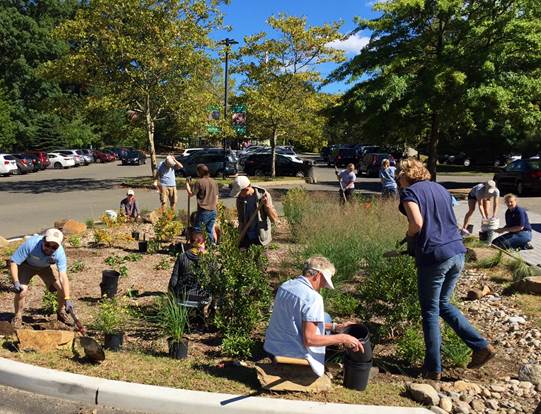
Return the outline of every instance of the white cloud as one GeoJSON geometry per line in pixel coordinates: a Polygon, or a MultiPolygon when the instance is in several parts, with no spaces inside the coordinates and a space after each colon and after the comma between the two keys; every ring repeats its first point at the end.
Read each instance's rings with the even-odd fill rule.
{"type": "Polygon", "coordinates": [[[346,39],[340,40],[336,40],[327,44],[327,46],[333,48],[344,51],[348,54],[358,54],[362,48],[366,46],[371,38],[364,36],[359,35],[361,34],[356,33],[346,39]]]}

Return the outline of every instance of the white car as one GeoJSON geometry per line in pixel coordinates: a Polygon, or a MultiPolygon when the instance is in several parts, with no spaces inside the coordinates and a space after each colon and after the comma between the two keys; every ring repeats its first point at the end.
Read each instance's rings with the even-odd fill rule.
{"type": "Polygon", "coordinates": [[[70,156],[74,159],[75,163],[75,166],[87,165],[84,158],[80,150],[66,149],[63,150],[54,150],[53,153],[57,153],[66,156],[70,156]]]}
{"type": "Polygon", "coordinates": [[[50,163],[49,168],[61,169],[65,168],[74,167],[76,162],[72,156],[66,155],[59,153],[47,153],[50,163]]]}
{"type": "Polygon", "coordinates": [[[0,154],[0,175],[5,175],[5,176],[14,174],[18,169],[15,157],[9,154],[0,154]]]}

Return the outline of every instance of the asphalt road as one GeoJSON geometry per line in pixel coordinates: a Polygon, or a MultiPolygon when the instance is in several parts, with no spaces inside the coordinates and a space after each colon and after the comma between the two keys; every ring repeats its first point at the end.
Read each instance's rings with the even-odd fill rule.
{"type": "MultiPolygon", "coordinates": [[[[126,189],[120,186],[125,178],[150,177],[150,165],[136,166],[122,166],[117,162],[105,164],[94,164],[84,167],[71,168],[66,170],[47,170],[37,173],[20,176],[0,177],[0,236],[9,237],[38,232],[53,225],[55,221],[65,218],[71,218],[83,221],[89,218],[98,218],[107,209],[118,209],[119,203],[124,196],[126,189]]],[[[438,181],[448,188],[467,188],[490,178],[490,174],[476,176],[444,175],[438,176],[438,181]]],[[[305,186],[309,189],[337,191],[338,186],[333,168],[318,166],[315,172],[320,184],[305,186]]],[[[151,210],[159,207],[159,194],[154,190],[136,189],[136,195],[140,207],[151,210]]],[[[372,193],[380,191],[379,179],[374,178],[359,177],[356,188],[362,192],[372,193]]],[[[521,199],[522,206],[541,212],[541,204],[538,197],[521,199]]],[[[185,192],[180,190],[178,208],[186,208],[187,202],[185,192]]],[[[234,206],[233,199],[227,198],[223,200],[226,206],[234,206]]],[[[292,185],[282,186],[283,189],[292,185]]]]}

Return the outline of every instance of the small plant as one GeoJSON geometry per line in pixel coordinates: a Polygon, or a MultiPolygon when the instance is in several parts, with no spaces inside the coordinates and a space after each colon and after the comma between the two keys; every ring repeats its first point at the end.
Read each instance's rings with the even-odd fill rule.
{"type": "Polygon", "coordinates": [[[152,239],[153,240],[149,240],[148,243],[147,252],[151,254],[154,254],[160,251],[160,244],[158,240],[152,239]]]}
{"type": "Polygon", "coordinates": [[[155,270],[169,270],[171,267],[171,263],[169,259],[170,258],[165,257],[163,258],[162,258],[160,262],[156,265],[154,267],[155,270]]]}
{"type": "Polygon", "coordinates": [[[114,244],[114,239],[111,232],[109,230],[105,229],[95,229],[94,232],[94,241],[96,245],[101,246],[105,245],[106,246],[110,247],[114,244]]]}
{"type": "Polygon", "coordinates": [[[57,294],[49,291],[48,289],[45,289],[42,301],[43,310],[46,315],[52,315],[58,312],[58,305],[57,294]]]}
{"type": "Polygon", "coordinates": [[[230,357],[237,358],[244,358],[252,354],[254,346],[254,342],[252,338],[248,336],[236,335],[229,335],[224,337],[222,343],[222,352],[226,355],[230,357]]]}
{"type": "Polygon", "coordinates": [[[421,363],[423,361],[425,348],[422,327],[418,325],[408,327],[400,338],[397,343],[397,355],[409,365],[413,365],[421,363]]]}
{"type": "Polygon", "coordinates": [[[94,227],[94,220],[91,218],[87,218],[89,219],[86,219],[85,223],[88,229],[93,229],[94,227]]]}
{"type": "Polygon", "coordinates": [[[70,269],[69,269],[71,273],[78,273],[83,271],[84,269],[85,271],[86,266],[83,262],[79,260],[75,260],[70,267],[70,269]]]}
{"type": "Polygon", "coordinates": [[[125,327],[130,318],[130,313],[126,301],[122,298],[116,299],[118,298],[109,299],[105,298],[100,302],[97,314],[92,325],[93,329],[108,335],[117,334],[124,332],[125,327]]]}
{"type": "Polygon", "coordinates": [[[126,265],[120,265],[118,269],[120,276],[121,277],[123,278],[128,277],[128,269],[126,265]]]}
{"type": "Polygon", "coordinates": [[[166,209],[160,216],[154,227],[155,238],[160,242],[170,242],[176,237],[180,235],[182,228],[182,223],[178,221],[174,211],[171,209],[166,209]]]}
{"type": "Polygon", "coordinates": [[[486,269],[494,268],[501,264],[503,257],[503,253],[500,249],[494,256],[483,259],[478,261],[477,263],[477,267],[481,268],[486,269]]]}
{"type": "Polygon", "coordinates": [[[188,309],[182,305],[172,293],[163,296],[158,299],[158,311],[156,317],[157,322],[165,336],[172,338],[173,341],[180,342],[183,338],[188,326],[188,309]]]}
{"type": "Polygon", "coordinates": [[[442,331],[442,357],[444,364],[450,367],[466,367],[471,357],[471,350],[458,336],[451,328],[445,325],[442,331]]]}
{"type": "Polygon", "coordinates": [[[128,218],[124,215],[119,212],[118,213],[116,217],[112,217],[107,214],[103,214],[100,218],[101,221],[109,228],[117,227],[127,223],[128,218]]]}
{"type": "Polygon", "coordinates": [[[131,262],[137,262],[143,259],[143,255],[138,253],[131,253],[125,256],[124,257],[125,260],[131,262]]]}
{"type": "Polygon", "coordinates": [[[77,248],[81,246],[81,237],[78,235],[71,235],[68,239],[68,243],[73,247],[77,248]]]}
{"type": "Polygon", "coordinates": [[[516,255],[514,260],[509,263],[509,269],[512,273],[512,277],[514,282],[518,282],[527,277],[533,276],[534,272],[528,264],[524,261],[520,255],[516,255]]]}
{"type": "Polygon", "coordinates": [[[104,259],[105,264],[106,264],[113,268],[113,269],[122,264],[125,263],[125,258],[112,254],[114,255],[109,256],[104,259]]]}

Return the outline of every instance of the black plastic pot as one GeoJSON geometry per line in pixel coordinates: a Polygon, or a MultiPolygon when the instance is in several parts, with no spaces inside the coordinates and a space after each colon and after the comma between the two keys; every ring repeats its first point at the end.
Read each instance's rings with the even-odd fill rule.
{"type": "Polygon", "coordinates": [[[122,346],[123,342],[123,333],[116,333],[114,334],[105,334],[104,343],[104,348],[115,352],[120,350],[122,346]]]}
{"type": "Polygon", "coordinates": [[[139,252],[142,253],[146,253],[148,249],[148,242],[147,240],[143,240],[138,242],[139,252]]]}
{"type": "Polygon", "coordinates": [[[172,338],[168,338],[169,352],[169,356],[174,359],[185,359],[188,355],[188,347],[189,343],[187,339],[184,339],[179,342],[176,341],[172,338]]]}
{"type": "Polygon", "coordinates": [[[101,297],[105,296],[109,298],[113,298],[117,292],[118,283],[118,279],[120,275],[119,272],[112,270],[103,270],[102,273],[102,280],[100,284],[101,292],[101,297]]]}
{"type": "Polygon", "coordinates": [[[132,231],[131,235],[134,240],[138,241],[139,239],[140,234],[139,231],[132,231]]]}
{"type": "Polygon", "coordinates": [[[369,382],[370,370],[372,366],[372,361],[364,362],[359,362],[351,361],[346,355],[343,362],[343,385],[347,388],[361,391],[365,390],[369,382]]]}
{"type": "Polygon", "coordinates": [[[372,348],[371,343],[369,337],[369,331],[367,327],[363,325],[359,324],[355,324],[349,326],[344,329],[343,333],[350,335],[360,340],[363,344],[364,352],[357,351],[357,352],[351,351],[353,350],[346,349],[345,354],[348,359],[354,362],[368,362],[372,360],[372,348]]]}
{"type": "Polygon", "coordinates": [[[473,224],[469,224],[467,227],[467,231],[471,234],[472,234],[474,229],[474,225],[473,224]]]}

